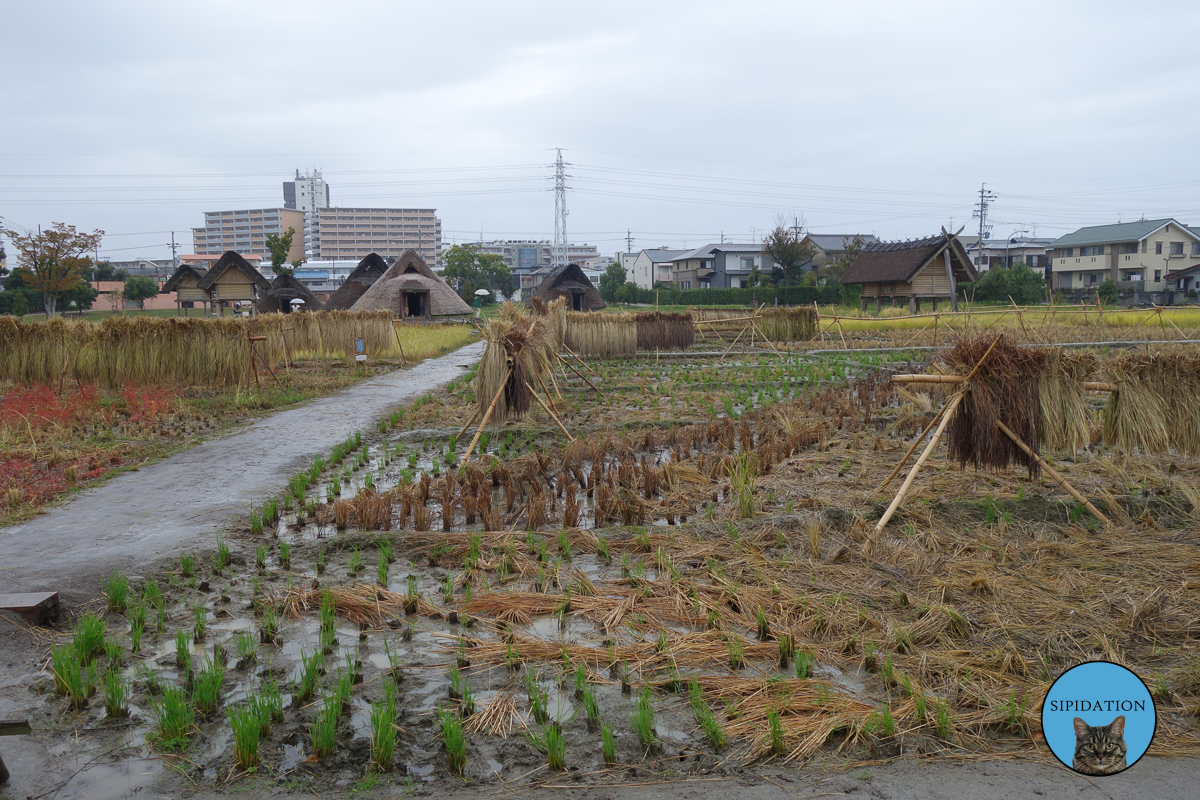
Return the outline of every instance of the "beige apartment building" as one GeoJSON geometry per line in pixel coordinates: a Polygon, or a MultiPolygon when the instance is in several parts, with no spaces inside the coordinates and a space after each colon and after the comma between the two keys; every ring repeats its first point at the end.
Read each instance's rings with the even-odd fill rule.
{"type": "Polygon", "coordinates": [[[209,255],[218,256],[227,251],[235,251],[244,256],[249,254],[269,255],[265,239],[268,234],[282,235],[289,228],[294,229],[295,233],[287,260],[292,261],[304,258],[304,215],[301,211],[282,208],[205,212],[205,226],[192,229],[195,255],[209,255]]]}
{"type": "Polygon", "coordinates": [[[1049,245],[1052,286],[1055,290],[1073,290],[1094,287],[1109,277],[1118,283],[1118,288],[1142,292],[1159,292],[1168,290],[1168,273],[1179,272],[1200,265],[1200,234],[1171,218],[1086,227],[1060,238],[1049,245]]]}
{"type": "Polygon", "coordinates": [[[409,249],[415,250],[428,265],[436,266],[442,243],[442,227],[435,209],[404,209],[340,208],[318,208],[313,211],[312,235],[309,244],[311,260],[359,260],[373,252],[387,259],[398,258],[409,249]]]}

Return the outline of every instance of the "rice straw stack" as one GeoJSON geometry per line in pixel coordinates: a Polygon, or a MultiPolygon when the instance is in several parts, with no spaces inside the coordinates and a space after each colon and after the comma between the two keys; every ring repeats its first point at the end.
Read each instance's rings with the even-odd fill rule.
{"type": "Polygon", "coordinates": [[[568,312],[565,343],[572,351],[581,356],[588,355],[606,357],[632,355],[637,352],[637,324],[631,315],[600,312],[568,312]]]}

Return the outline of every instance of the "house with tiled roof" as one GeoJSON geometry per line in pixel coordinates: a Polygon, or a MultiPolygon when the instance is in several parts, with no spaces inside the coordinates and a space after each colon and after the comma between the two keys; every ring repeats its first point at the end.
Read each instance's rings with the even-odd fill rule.
{"type": "Polygon", "coordinates": [[[1096,287],[1107,278],[1113,279],[1121,290],[1156,293],[1182,288],[1167,282],[1180,280],[1171,277],[1171,273],[1186,273],[1190,278],[1192,268],[1200,264],[1200,234],[1172,218],[1150,220],[1085,227],[1057,239],[1050,246],[1050,269],[1053,289],[1067,291],[1096,287]]]}
{"type": "Polygon", "coordinates": [[[741,288],[750,286],[750,276],[756,271],[766,277],[774,267],[774,261],[763,252],[762,244],[743,244],[721,243],[708,245],[681,253],[671,260],[671,282],[683,289],[706,288],[741,288]]]}
{"type": "Polygon", "coordinates": [[[923,239],[893,242],[877,242],[866,246],[841,277],[841,284],[862,284],[861,307],[865,312],[869,300],[873,300],[877,313],[886,299],[894,308],[898,301],[907,301],[911,313],[919,312],[921,299],[931,300],[936,311],[938,299],[949,300],[953,308],[957,306],[957,284],[978,280],[978,274],[964,248],[956,236],[943,230],[941,234],[923,239]]]}

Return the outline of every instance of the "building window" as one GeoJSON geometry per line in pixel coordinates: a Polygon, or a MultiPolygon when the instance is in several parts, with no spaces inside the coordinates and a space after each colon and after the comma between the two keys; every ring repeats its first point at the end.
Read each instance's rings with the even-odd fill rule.
{"type": "Polygon", "coordinates": [[[1090,285],[1094,285],[1098,283],[1097,274],[1095,273],[1088,273],[1088,282],[1090,285]]]}
{"type": "Polygon", "coordinates": [[[1122,252],[1126,254],[1135,254],[1138,252],[1138,248],[1137,243],[1127,243],[1123,245],[1122,252]]]}
{"type": "Polygon", "coordinates": [[[1195,256],[1200,255],[1200,242],[1193,242],[1191,246],[1191,255],[1195,256]]]}
{"type": "Polygon", "coordinates": [[[1182,256],[1184,253],[1184,242],[1170,242],[1170,255],[1175,256],[1182,256]]]}
{"type": "Polygon", "coordinates": [[[1161,255],[1163,251],[1162,247],[1163,243],[1160,241],[1155,242],[1155,254],[1161,255]]]}
{"type": "Polygon", "coordinates": [[[1154,282],[1158,283],[1161,279],[1161,270],[1155,270],[1154,273],[1154,282]]]}
{"type": "Polygon", "coordinates": [[[1067,248],[1060,254],[1064,257],[1074,257],[1074,248],[1067,248]]]}

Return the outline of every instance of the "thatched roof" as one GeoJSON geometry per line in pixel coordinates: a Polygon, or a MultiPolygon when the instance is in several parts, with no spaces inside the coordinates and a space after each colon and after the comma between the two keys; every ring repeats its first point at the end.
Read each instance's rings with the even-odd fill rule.
{"type": "Polygon", "coordinates": [[[222,255],[199,281],[198,288],[206,290],[216,283],[228,270],[233,269],[241,272],[249,278],[264,291],[271,289],[271,284],[258,270],[253,267],[241,255],[234,251],[227,251],[222,255]]]}
{"type": "Polygon", "coordinates": [[[184,278],[189,276],[194,277],[197,283],[202,280],[208,270],[204,267],[201,267],[189,264],[181,264],[179,267],[162,286],[161,293],[169,293],[175,291],[177,286],[184,278]]]}
{"type": "Polygon", "coordinates": [[[539,297],[548,302],[559,297],[581,292],[584,296],[581,311],[599,310],[607,306],[589,279],[578,264],[567,264],[553,267],[534,291],[533,296],[539,297]]]}
{"type": "Polygon", "coordinates": [[[472,314],[472,309],[444,280],[430,269],[415,251],[409,249],[378,280],[373,283],[352,306],[352,311],[389,310],[399,317],[405,315],[406,309],[403,303],[402,293],[427,292],[429,296],[427,311],[432,316],[444,316],[472,314]]]}
{"type": "Polygon", "coordinates": [[[373,251],[363,258],[343,283],[330,297],[325,305],[327,310],[349,310],[375,282],[387,272],[388,268],[383,258],[373,251]]]}
{"type": "Polygon", "coordinates": [[[322,303],[305,285],[292,274],[285,273],[276,277],[272,282],[270,290],[257,302],[257,309],[259,313],[301,311],[314,311],[323,309],[322,303]],[[299,299],[305,302],[296,309],[290,308],[292,299],[299,299]]]}
{"type": "Polygon", "coordinates": [[[935,258],[941,258],[943,251],[949,246],[956,282],[978,280],[978,275],[958,238],[953,234],[945,233],[919,240],[897,242],[879,242],[867,245],[842,276],[841,284],[910,282],[915,275],[935,258]]]}

